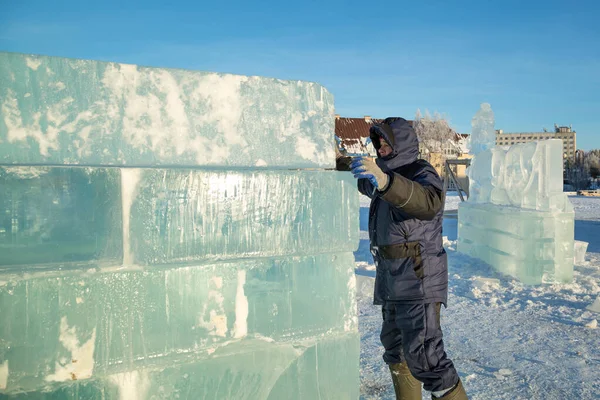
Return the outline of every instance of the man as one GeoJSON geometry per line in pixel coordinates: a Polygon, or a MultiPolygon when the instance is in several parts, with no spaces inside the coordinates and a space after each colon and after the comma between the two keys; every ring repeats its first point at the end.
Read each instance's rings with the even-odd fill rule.
{"type": "Polygon", "coordinates": [[[441,180],[433,167],[427,161],[418,159],[418,139],[411,125],[404,118],[387,118],[382,124],[371,126],[370,137],[379,154],[376,160],[366,157],[354,158],[349,166],[358,181],[358,190],[372,199],[369,214],[369,232],[371,247],[376,267],[374,303],[382,306],[383,324],[380,337],[385,350],[383,357],[390,369],[397,399],[408,400],[421,400],[421,381],[427,391],[432,391],[432,399],[455,400],[465,400],[467,396],[452,362],[445,353],[440,324],[440,314],[441,304],[446,305],[448,281],[447,256],[442,244],[443,192],[441,180]]]}

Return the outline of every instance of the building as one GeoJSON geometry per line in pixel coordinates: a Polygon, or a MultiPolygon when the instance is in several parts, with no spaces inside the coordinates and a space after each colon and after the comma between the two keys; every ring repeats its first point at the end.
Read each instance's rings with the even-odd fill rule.
{"type": "Polygon", "coordinates": [[[545,130],[541,132],[506,133],[501,130],[496,130],[496,145],[503,146],[508,146],[517,144],[550,139],[561,139],[563,142],[563,158],[566,160],[574,160],[576,153],[576,132],[572,130],[572,127],[561,126],[555,125],[554,132],[549,132],[545,130]]]}

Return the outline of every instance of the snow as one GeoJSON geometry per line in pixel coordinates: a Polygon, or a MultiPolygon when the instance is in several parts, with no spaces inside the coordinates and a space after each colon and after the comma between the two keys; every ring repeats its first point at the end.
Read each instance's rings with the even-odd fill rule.
{"type": "MultiPolygon", "coordinates": [[[[590,242],[585,263],[575,266],[575,277],[572,283],[527,286],[512,278],[501,275],[480,261],[456,252],[456,220],[448,210],[456,210],[460,200],[457,194],[449,193],[446,200],[447,217],[444,221],[445,246],[449,256],[449,304],[441,316],[447,353],[454,362],[465,386],[470,399],[585,399],[600,398],[600,331],[597,327],[600,314],[594,305],[600,295],[600,198],[569,197],[576,211],[575,239],[590,242]]],[[[356,254],[357,293],[361,339],[361,399],[395,399],[387,367],[382,360],[383,349],[379,341],[381,318],[380,307],[372,305],[372,298],[375,268],[368,252],[368,238],[361,232],[361,246],[356,254]]],[[[361,198],[361,231],[367,231],[368,199],[361,198]]],[[[430,399],[429,393],[423,391],[423,399],[430,399]]]]}
{"type": "Polygon", "coordinates": [[[56,362],[55,373],[45,377],[46,382],[66,382],[74,380],[86,379],[92,377],[94,366],[94,353],[96,334],[96,328],[94,328],[88,341],[80,345],[76,326],[69,327],[67,317],[61,317],[59,342],[70,352],[70,357],[63,362],[56,362]]]}
{"type": "MultiPolygon", "coordinates": [[[[448,192],[446,195],[445,207],[445,211],[449,211],[456,210],[458,209],[458,205],[461,201],[458,192],[448,192]]],[[[463,196],[467,196],[464,194],[463,192],[463,196]]]]}

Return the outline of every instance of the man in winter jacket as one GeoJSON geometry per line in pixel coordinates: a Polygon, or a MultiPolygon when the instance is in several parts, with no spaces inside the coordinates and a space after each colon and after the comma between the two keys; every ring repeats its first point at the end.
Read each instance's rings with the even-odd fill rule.
{"type": "Polygon", "coordinates": [[[468,399],[452,362],[445,353],[440,324],[440,312],[442,304],[446,305],[448,284],[447,255],[442,244],[443,192],[441,179],[435,170],[427,161],[418,159],[418,139],[411,125],[404,118],[388,118],[382,123],[370,128],[370,137],[379,154],[376,160],[365,157],[352,158],[350,167],[358,182],[359,191],[372,199],[369,214],[369,232],[371,248],[376,266],[374,304],[382,305],[383,323],[380,338],[385,349],[384,358],[390,369],[397,399],[410,400],[421,400],[421,381],[427,391],[431,391],[433,399],[456,400],[468,399]]]}

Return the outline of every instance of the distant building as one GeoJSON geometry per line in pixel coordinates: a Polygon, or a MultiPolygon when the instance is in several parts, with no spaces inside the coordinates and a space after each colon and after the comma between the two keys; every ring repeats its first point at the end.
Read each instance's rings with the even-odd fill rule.
{"type": "Polygon", "coordinates": [[[554,132],[533,132],[511,133],[506,133],[501,130],[496,130],[496,145],[505,146],[536,141],[551,139],[561,139],[563,142],[563,158],[574,161],[576,153],[576,132],[572,130],[572,127],[561,126],[555,125],[554,132]]]}

